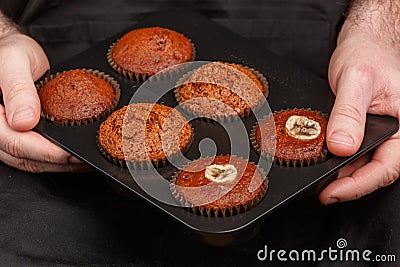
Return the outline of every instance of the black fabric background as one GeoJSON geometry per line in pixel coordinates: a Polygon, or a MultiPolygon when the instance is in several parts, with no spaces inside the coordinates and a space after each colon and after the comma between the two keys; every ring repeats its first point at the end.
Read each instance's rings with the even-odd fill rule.
{"type": "MultiPolygon", "coordinates": [[[[134,197],[128,198],[114,191],[106,178],[96,173],[74,174],[31,174],[16,170],[0,163],[0,266],[133,266],[188,266],[256,266],[275,265],[288,266],[288,263],[257,261],[257,252],[266,245],[271,249],[310,249],[321,250],[329,247],[336,248],[336,241],[340,238],[346,238],[349,248],[362,250],[369,249],[376,254],[394,254],[400,258],[400,216],[398,211],[400,196],[400,182],[355,201],[326,207],[319,204],[316,196],[305,197],[292,203],[261,222],[255,236],[225,247],[208,246],[199,236],[140,199],[134,197]]],[[[262,43],[264,47],[326,78],[328,59],[335,46],[335,39],[347,1],[278,0],[224,1],[164,1],[158,0],[144,1],[70,1],[47,1],[44,9],[42,4],[37,10],[24,10],[20,18],[27,32],[42,44],[53,66],[134,23],[139,14],[178,6],[184,9],[194,9],[217,22],[255,42],[262,43]]],[[[344,266],[343,262],[325,262],[311,263],[296,264],[307,266],[344,266]]],[[[352,266],[365,266],[364,262],[348,264],[352,266]]]]}

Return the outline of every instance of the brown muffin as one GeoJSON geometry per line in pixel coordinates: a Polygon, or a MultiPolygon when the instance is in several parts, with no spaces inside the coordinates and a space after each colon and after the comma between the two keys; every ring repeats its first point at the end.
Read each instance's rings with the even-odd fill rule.
{"type": "Polygon", "coordinates": [[[108,61],[113,69],[123,76],[136,80],[145,80],[150,76],[162,70],[177,64],[183,63],[194,60],[195,56],[195,50],[193,45],[189,39],[182,34],[170,29],[158,27],[134,29],[126,34],[110,47],[107,56],[108,61]]]}
{"type": "Polygon", "coordinates": [[[271,127],[271,120],[264,121],[256,128],[255,135],[256,148],[258,148],[258,152],[267,154],[271,151],[271,147],[276,143],[275,156],[275,162],[280,165],[285,166],[289,166],[300,167],[313,165],[321,162],[326,159],[327,152],[325,140],[327,122],[327,118],[320,112],[307,109],[291,109],[274,113],[274,117],[276,133],[276,139],[264,138],[261,133],[270,131],[271,127]]]}
{"type": "Polygon", "coordinates": [[[268,184],[268,180],[265,175],[253,164],[241,158],[233,156],[218,156],[213,159],[207,158],[200,159],[193,162],[172,178],[171,189],[173,195],[182,205],[191,207],[191,210],[196,214],[212,217],[229,216],[238,214],[246,211],[257,205],[265,195],[268,184]]]}
{"type": "Polygon", "coordinates": [[[114,109],[118,102],[120,94],[118,83],[111,77],[102,72],[83,69],[78,69],[74,70],[70,70],[43,80],[38,86],[38,93],[40,100],[42,111],[42,117],[49,121],[63,125],[80,125],[90,123],[109,114],[114,109]]]}
{"type": "Polygon", "coordinates": [[[126,106],[112,113],[100,126],[98,133],[98,145],[101,152],[111,161],[120,166],[126,167],[126,161],[132,162],[134,168],[147,168],[151,162],[157,167],[165,166],[167,160],[167,156],[171,157],[180,151],[185,152],[190,145],[193,138],[193,132],[190,125],[178,111],[167,106],[159,104],[141,103],[126,106]]]}
{"type": "Polygon", "coordinates": [[[261,101],[268,93],[268,84],[264,76],[255,70],[232,63],[213,62],[206,64],[195,70],[187,77],[180,81],[181,85],[176,88],[175,93],[176,98],[179,103],[183,103],[184,108],[194,115],[214,119],[229,119],[239,117],[245,117],[249,115],[252,109],[257,108],[261,101]]]}

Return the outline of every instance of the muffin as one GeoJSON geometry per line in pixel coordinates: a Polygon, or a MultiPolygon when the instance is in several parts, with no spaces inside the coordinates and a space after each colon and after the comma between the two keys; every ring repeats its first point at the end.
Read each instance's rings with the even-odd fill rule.
{"type": "Polygon", "coordinates": [[[178,83],[175,94],[178,103],[182,103],[183,108],[193,115],[215,120],[222,119],[229,119],[248,116],[252,110],[256,109],[262,102],[268,94],[268,83],[263,75],[253,69],[236,64],[231,63],[213,62],[201,66],[182,78],[178,83]]]}
{"type": "Polygon", "coordinates": [[[181,171],[176,173],[171,180],[171,191],[174,197],[184,206],[188,207],[196,214],[211,217],[232,216],[246,211],[257,205],[265,195],[268,185],[268,180],[265,174],[253,164],[244,159],[234,156],[223,155],[213,158],[203,158],[195,161],[190,164],[181,171]]]}
{"type": "Polygon", "coordinates": [[[48,121],[62,125],[79,125],[91,123],[110,114],[118,103],[120,95],[119,84],[111,77],[102,72],[89,69],[76,69],[63,72],[46,78],[39,83],[37,87],[42,110],[41,113],[42,117],[48,121]]]}
{"type": "Polygon", "coordinates": [[[325,160],[327,155],[327,151],[325,138],[327,123],[327,118],[321,112],[308,109],[290,109],[274,113],[274,119],[276,135],[275,138],[265,137],[263,133],[271,132],[271,124],[272,120],[265,120],[258,125],[254,130],[252,140],[254,146],[259,153],[269,155],[273,146],[276,145],[274,159],[276,164],[284,166],[303,167],[317,164],[325,160]]]}
{"type": "Polygon", "coordinates": [[[194,46],[188,38],[182,34],[170,29],[158,27],[150,27],[148,28],[142,28],[133,30],[127,33],[116,42],[110,46],[107,55],[108,62],[115,71],[121,75],[134,80],[145,80],[152,75],[162,70],[172,66],[194,60],[195,56],[195,51],[194,46]]]}
{"type": "Polygon", "coordinates": [[[179,152],[185,152],[190,145],[193,138],[193,131],[190,125],[178,111],[170,107],[160,104],[138,103],[125,106],[111,114],[99,127],[97,139],[98,146],[101,152],[107,159],[120,166],[126,167],[128,162],[132,164],[131,166],[136,169],[147,169],[152,162],[155,167],[161,167],[165,165],[169,159],[179,152]]]}

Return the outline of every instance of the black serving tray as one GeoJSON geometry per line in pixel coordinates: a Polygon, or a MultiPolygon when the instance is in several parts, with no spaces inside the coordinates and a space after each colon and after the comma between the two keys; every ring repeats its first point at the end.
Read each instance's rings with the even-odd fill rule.
{"type": "MultiPolygon", "coordinates": [[[[268,51],[264,50],[257,44],[250,41],[195,13],[175,11],[153,13],[142,17],[129,28],[52,69],[50,73],[77,68],[92,68],[108,73],[120,83],[122,93],[118,108],[128,104],[133,94],[141,84],[123,77],[114,72],[107,63],[106,56],[109,45],[131,29],[152,26],[166,27],[182,33],[190,38],[196,47],[196,60],[207,61],[222,61],[240,63],[253,67],[264,74],[268,79],[270,87],[268,102],[273,111],[289,108],[309,108],[329,113],[334,102],[334,98],[327,81],[290,63],[268,51]]],[[[96,133],[101,121],[82,126],[58,126],[41,120],[35,130],[99,171],[120,185],[125,187],[195,231],[206,234],[236,233],[255,223],[305,192],[316,193],[336,177],[337,172],[343,167],[382,142],[398,130],[398,122],[394,118],[383,116],[368,115],[366,125],[364,140],[359,151],[351,157],[337,157],[330,154],[327,161],[314,166],[300,168],[273,166],[268,174],[270,181],[266,196],[257,206],[244,213],[229,217],[208,218],[193,214],[183,208],[162,203],[150,196],[140,188],[132,178],[128,170],[117,166],[109,162],[100,154],[96,145],[96,133]]],[[[186,156],[193,159],[199,156],[198,143],[204,138],[209,137],[214,139],[218,146],[218,154],[230,153],[222,135],[212,136],[205,121],[192,120],[192,124],[195,130],[195,139],[186,156]]],[[[177,105],[172,92],[167,94],[161,99],[162,103],[173,107],[177,105]]],[[[168,179],[176,169],[170,165],[159,169],[160,173],[168,179]]],[[[250,160],[257,162],[258,156],[251,147],[250,160]]],[[[250,118],[246,125],[249,131],[253,123],[250,118]]]]}

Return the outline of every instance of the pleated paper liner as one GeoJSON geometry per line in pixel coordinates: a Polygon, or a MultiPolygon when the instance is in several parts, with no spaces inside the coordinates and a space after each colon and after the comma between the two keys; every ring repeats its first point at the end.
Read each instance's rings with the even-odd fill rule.
{"type": "MultiPolygon", "coordinates": [[[[165,166],[170,163],[167,159],[167,158],[148,160],[150,161],[126,161],[124,157],[124,159],[120,159],[112,156],[108,151],[101,146],[98,140],[98,134],[96,138],[96,143],[98,147],[100,152],[107,160],[120,167],[127,168],[129,167],[138,170],[143,170],[150,169],[152,166],[156,168],[160,168],[165,166]]],[[[187,152],[191,145],[193,141],[194,131],[187,145],[180,150],[181,153],[184,154],[187,152]]],[[[178,152],[169,156],[172,160],[177,156],[178,152]]]]}
{"type": "MultiPolygon", "coordinates": [[[[79,126],[89,124],[104,118],[111,114],[111,113],[117,106],[121,95],[120,86],[118,82],[112,77],[110,75],[98,70],[82,68],[81,70],[100,78],[104,80],[111,85],[115,92],[114,98],[110,106],[107,110],[102,113],[89,118],[80,119],[78,120],[70,119],[66,119],[58,120],[53,116],[45,113],[41,110],[41,117],[47,121],[57,125],[66,126],[79,126]]],[[[38,93],[44,85],[58,76],[68,71],[68,70],[56,73],[49,76],[45,77],[40,81],[38,83],[36,86],[38,93]]],[[[65,101],[69,101],[66,98],[65,101]]]]}
{"type": "MultiPolygon", "coordinates": [[[[100,144],[99,139],[99,132],[97,132],[96,139],[96,143],[98,147],[100,152],[107,160],[120,167],[127,168],[132,168],[138,170],[143,170],[150,169],[152,166],[156,168],[160,168],[167,165],[169,162],[165,154],[164,153],[164,157],[145,160],[130,160],[132,159],[127,160],[125,156],[119,158],[114,156],[110,153],[100,144]]],[[[187,122],[191,130],[191,134],[186,144],[178,151],[169,154],[168,157],[173,161],[180,153],[185,154],[188,150],[193,142],[194,138],[194,130],[190,123],[187,122]]],[[[123,150],[121,143],[121,148],[123,152],[123,150]]],[[[104,123],[107,121],[103,122],[104,123]]],[[[122,129],[121,132],[122,134],[122,129]]]]}
{"type": "MultiPolygon", "coordinates": [[[[315,165],[323,162],[327,159],[328,151],[326,144],[326,142],[322,148],[321,153],[313,157],[309,158],[293,158],[287,159],[289,158],[278,157],[275,152],[275,155],[271,155],[271,153],[262,149],[256,137],[258,129],[260,124],[265,123],[266,116],[261,122],[256,122],[253,126],[250,133],[250,140],[252,145],[254,149],[259,155],[268,159],[269,160],[273,160],[276,165],[287,167],[306,167],[315,165]]],[[[327,115],[319,111],[315,110],[300,108],[296,108],[292,109],[284,109],[279,111],[275,111],[273,115],[283,112],[291,110],[300,110],[309,111],[324,117],[327,119],[328,117],[327,115]]]]}
{"type": "MultiPolygon", "coordinates": [[[[185,112],[192,116],[197,118],[201,118],[207,121],[211,121],[213,120],[227,122],[239,119],[240,118],[245,118],[250,116],[252,111],[258,110],[264,103],[265,99],[269,93],[269,87],[268,82],[264,75],[258,71],[253,68],[239,64],[234,64],[248,71],[254,75],[260,83],[262,87],[261,93],[264,96],[253,104],[246,107],[238,112],[232,109],[226,109],[232,112],[221,112],[217,114],[212,110],[206,109],[206,110],[198,104],[194,105],[190,105],[191,100],[183,101],[180,92],[182,88],[196,70],[192,70],[185,74],[178,80],[177,85],[174,91],[176,101],[181,105],[185,112]]],[[[222,101],[212,98],[207,99],[205,96],[203,101],[209,100],[209,102],[213,101],[217,104],[222,101]]],[[[214,62],[213,62],[207,64],[232,64],[234,63],[214,62]]],[[[201,83],[207,84],[212,87],[215,84],[204,82],[196,82],[201,83]]],[[[228,65],[225,65],[229,67],[234,68],[228,65]]],[[[246,76],[250,79],[252,77],[246,76]]],[[[247,75],[244,72],[243,75],[247,75]]],[[[238,69],[235,70],[239,71],[238,69]]]]}
{"type": "MultiPolygon", "coordinates": [[[[170,181],[170,187],[171,193],[177,202],[181,204],[184,208],[193,213],[197,215],[209,217],[225,217],[237,215],[245,212],[251,209],[256,206],[265,197],[268,187],[268,183],[269,181],[267,175],[264,170],[253,163],[246,160],[240,157],[230,155],[226,155],[230,157],[235,157],[239,159],[243,160],[255,166],[256,170],[264,180],[258,186],[256,190],[260,189],[257,195],[253,198],[248,200],[244,203],[237,204],[233,204],[227,207],[207,207],[208,204],[212,204],[213,202],[202,205],[197,205],[197,206],[185,199],[185,196],[179,192],[179,189],[177,189],[176,182],[178,177],[181,173],[185,169],[190,166],[190,164],[185,167],[181,170],[175,172],[170,181]]],[[[237,184],[229,190],[226,194],[229,194],[230,192],[237,184]]],[[[237,183],[243,178],[241,177],[237,183]]]]}
{"type": "MultiPolygon", "coordinates": [[[[118,40],[112,43],[109,47],[107,51],[106,58],[107,56],[107,61],[113,70],[120,75],[131,80],[136,81],[145,81],[156,73],[152,74],[136,72],[130,71],[125,69],[117,64],[114,60],[113,55],[113,51],[115,46],[120,39],[118,39],[118,40]]],[[[189,61],[194,61],[196,56],[196,48],[194,44],[191,39],[188,38],[191,44],[192,48],[192,53],[191,57],[189,61]]],[[[184,63],[186,62],[181,62],[184,63]]]]}

